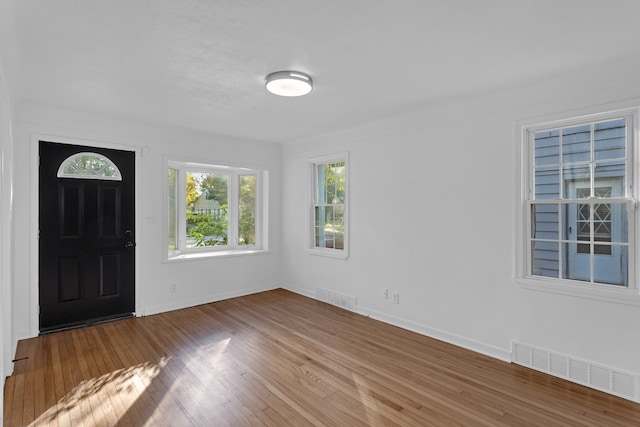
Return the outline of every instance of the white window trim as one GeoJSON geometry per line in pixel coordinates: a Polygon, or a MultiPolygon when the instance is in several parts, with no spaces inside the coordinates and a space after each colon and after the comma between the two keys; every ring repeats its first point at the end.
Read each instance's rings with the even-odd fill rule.
{"type": "Polygon", "coordinates": [[[168,262],[203,259],[213,257],[242,256],[269,253],[268,244],[268,223],[269,177],[267,169],[240,166],[222,165],[218,162],[206,163],[201,163],[172,159],[165,159],[163,171],[164,194],[163,199],[163,261],[168,262]],[[237,245],[238,212],[229,216],[228,233],[230,244],[223,246],[212,246],[193,248],[185,248],[186,225],[183,220],[186,214],[186,208],[184,204],[176,203],[177,208],[176,229],[179,248],[173,251],[168,251],[169,237],[167,232],[169,226],[168,209],[169,191],[166,181],[168,168],[176,169],[178,173],[177,192],[176,196],[177,200],[185,200],[186,182],[186,171],[195,171],[211,173],[226,174],[235,179],[229,179],[229,188],[228,201],[230,212],[232,205],[237,212],[238,198],[238,185],[237,178],[241,175],[256,175],[256,207],[255,220],[256,224],[255,235],[256,243],[252,245],[237,245]]]}
{"type": "Polygon", "coordinates": [[[515,185],[516,214],[515,229],[515,264],[514,268],[515,282],[523,289],[635,306],[640,306],[640,287],[637,282],[637,269],[633,268],[640,262],[638,247],[640,243],[640,215],[637,209],[637,199],[640,187],[640,141],[639,126],[640,106],[601,113],[577,115],[569,119],[528,120],[516,123],[515,134],[519,143],[515,152],[517,168],[514,179],[515,185]],[[533,154],[529,138],[530,132],[553,128],[560,128],[585,122],[611,119],[626,117],[629,123],[628,138],[631,138],[628,147],[632,151],[628,158],[627,194],[632,208],[636,210],[633,221],[629,222],[629,287],[612,285],[596,284],[572,280],[529,275],[530,232],[528,204],[533,154]]]}
{"type": "Polygon", "coordinates": [[[308,221],[308,241],[307,250],[309,254],[339,259],[347,259],[349,256],[349,195],[350,177],[349,152],[342,152],[331,155],[312,158],[308,159],[309,179],[309,199],[308,204],[309,208],[308,221]],[[344,249],[319,248],[315,246],[315,232],[314,209],[317,187],[316,181],[315,166],[318,164],[340,162],[345,161],[345,178],[346,182],[345,189],[344,216],[344,249]]]}

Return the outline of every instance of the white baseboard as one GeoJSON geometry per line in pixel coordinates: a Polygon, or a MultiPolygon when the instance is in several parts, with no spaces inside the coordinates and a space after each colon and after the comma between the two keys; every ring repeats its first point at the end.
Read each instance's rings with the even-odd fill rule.
{"type": "Polygon", "coordinates": [[[137,316],[144,316],[162,313],[182,309],[224,300],[276,289],[280,287],[279,285],[266,285],[258,287],[240,289],[232,291],[220,293],[189,299],[176,301],[169,304],[160,305],[147,307],[139,313],[136,313],[137,316]]]}
{"type": "Polygon", "coordinates": [[[308,289],[299,288],[291,285],[283,284],[282,283],[281,288],[292,292],[300,295],[314,299],[316,299],[314,291],[306,290],[308,289]]]}
{"type": "Polygon", "coordinates": [[[420,324],[368,308],[359,306],[355,312],[389,324],[432,338],[491,357],[507,362],[511,363],[511,351],[490,345],[464,337],[420,324]]]}
{"type": "MultiPolygon", "coordinates": [[[[429,337],[436,339],[504,361],[510,363],[511,361],[511,350],[493,346],[444,331],[433,328],[362,306],[356,306],[355,312],[362,315],[429,337]]],[[[283,283],[282,288],[290,291],[313,299],[317,299],[314,292],[283,283]]]]}

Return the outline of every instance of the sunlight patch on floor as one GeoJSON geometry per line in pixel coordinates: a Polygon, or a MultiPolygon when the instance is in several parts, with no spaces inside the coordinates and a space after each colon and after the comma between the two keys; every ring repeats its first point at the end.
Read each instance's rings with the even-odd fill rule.
{"type": "MultiPolygon", "coordinates": [[[[194,377],[199,379],[200,384],[205,386],[190,387],[188,400],[180,403],[187,408],[194,406],[197,407],[203,402],[210,402],[215,399],[215,395],[227,396],[226,390],[224,386],[228,381],[224,374],[228,372],[227,362],[224,359],[224,353],[232,338],[225,338],[200,347],[189,356],[183,356],[177,363],[183,364],[184,368],[193,373],[194,377]]],[[[165,399],[169,400],[173,398],[173,395],[177,387],[185,387],[185,384],[177,381],[173,384],[159,405],[161,407],[166,403],[165,399]]]]}
{"type": "Polygon", "coordinates": [[[74,425],[79,424],[84,426],[105,425],[111,425],[115,423],[135,404],[137,400],[147,389],[154,379],[168,362],[170,358],[163,358],[157,363],[147,362],[130,367],[117,370],[99,377],[84,381],[79,384],[69,393],[31,423],[29,427],[37,425],[74,425]]]}
{"type": "Polygon", "coordinates": [[[380,402],[374,398],[370,389],[364,376],[353,374],[352,377],[354,383],[360,396],[360,400],[363,409],[366,414],[367,420],[369,425],[376,425],[377,414],[380,412],[380,402]]]}

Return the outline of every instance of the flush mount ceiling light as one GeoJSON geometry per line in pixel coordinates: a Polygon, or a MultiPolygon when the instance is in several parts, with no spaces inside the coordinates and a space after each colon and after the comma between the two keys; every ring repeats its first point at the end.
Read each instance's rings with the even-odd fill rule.
{"type": "Polygon", "coordinates": [[[272,93],[280,96],[291,97],[302,96],[311,92],[313,86],[311,77],[304,73],[296,71],[279,71],[267,75],[265,79],[265,85],[267,90],[272,93]]]}

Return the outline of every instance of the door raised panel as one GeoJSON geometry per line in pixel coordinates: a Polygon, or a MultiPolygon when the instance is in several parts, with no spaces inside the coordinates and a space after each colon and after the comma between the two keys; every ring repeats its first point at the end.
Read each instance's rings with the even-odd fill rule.
{"type": "Polygon", "coordinates": [[[59,185],[59,219],[60,237],[64,239],[73,239],[82,238],[84,229],[84,185],[80,183],[76,184],[71,184],[59,185]]]}
{"type": "Polygon", "coordinates": [[[100,298],[119,296],[120,292],[121,262],[121,256],[118,252],[112,254],[102,254],[100,257],[100,273],[99,277],[100,289],[100,298]]]}
{"type": "Polygon", "coordinates": [[[58,298],[60,303],[80,300],[82,297],[82,256],[75,256],[73,257],[67,256],[58,258],[59,263],[58,270],[59,274],[58,281],[58,298]]]}
{"type": "Polygon", "coordinates": [[[121,200],[119,187],[107,187],[103,186],[99,188],[98,199],[98,214],[99,234],[101,238],[118,237],[120,236],[121,200]]]}

